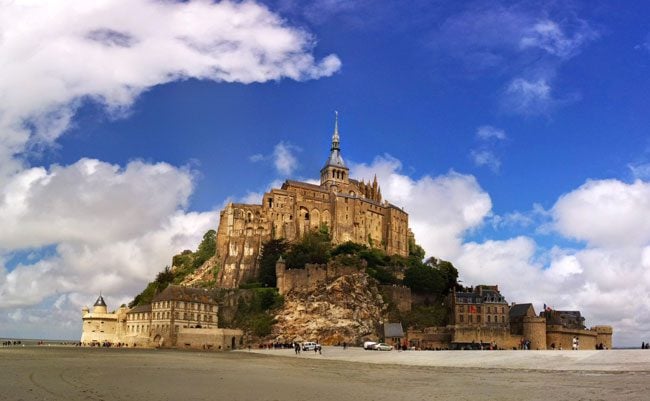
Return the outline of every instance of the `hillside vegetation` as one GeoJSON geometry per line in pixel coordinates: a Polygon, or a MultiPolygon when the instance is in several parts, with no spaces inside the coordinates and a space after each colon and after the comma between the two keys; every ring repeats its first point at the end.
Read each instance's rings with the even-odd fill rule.
{"type": "Polygon", "coordinates": [[[204,234],[203,238],[196,251],[185,250],[172,258],[172,264],[173,268],[166,266],[162,271],[158,273],[154,281],[148,283],[147,287],[130,302],[128,307],[133,307],[150,303],[155,295],[163,290],[170,284],[178,284],[182,282],[184,278],[192,273],[209,259],[215,255],[216,251],[216,230],[209,230],[204,234]]]}

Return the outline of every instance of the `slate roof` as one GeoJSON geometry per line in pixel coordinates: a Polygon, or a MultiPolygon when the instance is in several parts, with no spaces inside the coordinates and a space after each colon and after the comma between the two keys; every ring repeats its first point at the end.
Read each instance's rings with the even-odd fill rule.
{"type": "Polygon", "coordinates": [[[140,305],[133,308],[128,311],[127,314],[136,313],[142,313],[151,312],[152,308],[151,309],[151,304],[147,304],[143,305],[140,305]]]}
{"type": "Polygon", "coordinates": [[[165,301],[176,301],[199,302],[207,304],[216,304],[213,298],[211,291],[202,288],[188,287],[177,285],[169,285],[167,288],[153,298],[152,302],[165,301]]]}
{"type": "Polygon", "coordinates": [[[102,295],[100,295],[97,300],[94,304],[94,306],[102,306],[106,307],[107,306],[104,300],[102,295]]]}
{"type": "Polygon", "coordinates": [[[533,316],[535,315],[534,310],[534,309],[531,303],[523,303],[521,304],[516,304],[512,306],[511,306],[509,314],[510,319],[527,316],[527,312],[529,308],[533,308],[533,316]]]}

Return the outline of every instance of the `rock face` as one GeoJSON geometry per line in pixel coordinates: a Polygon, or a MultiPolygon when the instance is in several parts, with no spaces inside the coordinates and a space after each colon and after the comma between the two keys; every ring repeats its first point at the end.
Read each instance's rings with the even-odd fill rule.
{"type": "Polygon", "coordinates": [[[286,294],[283,308],[276,316],[277,323],[274,325],[273,332],[275,339],[282,342],[301,341],[317,341],[325,345],[334,345],[339,343],[358,344],[366,340],[375,340],[379,337],[384,315],[387,309],[375,281],[364,272],[356,273],[337,277],[318,284],[315,288],[303,289],[294,289],[286,294]]]}
{"type": "MultiPolygon", "coordinates": [[[[215,282],[216,278],[215,273],[218,263],[217,257],[213,256],[205,262],[193,272],[189,274],[182,280],[181,285],[190,287],[195,286],[205,286],[215,282]]],[[[177,266],[172,266],[173,271],[176,267],[177,266]]]]}

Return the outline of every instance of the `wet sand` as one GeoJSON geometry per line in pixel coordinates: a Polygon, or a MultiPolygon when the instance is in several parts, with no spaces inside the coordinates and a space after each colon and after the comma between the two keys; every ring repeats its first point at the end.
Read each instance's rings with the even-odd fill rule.
{"type": "Polygon", "coordinates": [[[303,400],[633,400],[650,400],[650,351],[630,350],[564,352],[540,351],[514,351],[486,352],[473,351],[439,352],[412,351],[404,352],[376,352],[350,348],[325,347],[322,355],[306,353],[297,357],[292,350],[268,350],[221,353],[187,352],[168,350],[118,349],[59,347],[14,347],[0,349],[0,400],[303,400]]]}

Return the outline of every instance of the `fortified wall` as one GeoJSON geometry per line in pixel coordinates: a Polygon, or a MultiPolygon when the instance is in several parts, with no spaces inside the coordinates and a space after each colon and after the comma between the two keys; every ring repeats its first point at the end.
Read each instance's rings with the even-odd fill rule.
{"type": "Polygon", "coordinates": [[[304,269],[286,269],[286,263],[281,257],[276,264],[276,270],[277,286],[279,294],[283,295],[295,290],[314,290],[320,284],[325,283],[337,277],[351,275],[360,271],[358,267],[338,266],[331,262],[325,265],[317,264],[307,264],[304,269]]]}

